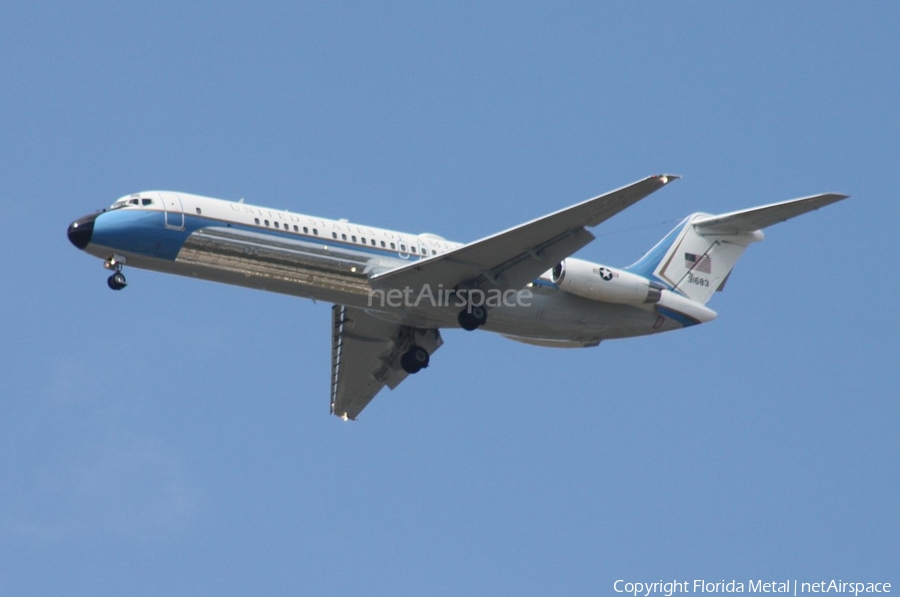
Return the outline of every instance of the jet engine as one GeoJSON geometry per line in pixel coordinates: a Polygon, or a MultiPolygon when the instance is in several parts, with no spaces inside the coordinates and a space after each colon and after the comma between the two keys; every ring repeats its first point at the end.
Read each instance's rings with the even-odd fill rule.
{"type": "Polygon", "coordinates": [[[637,305],[660,302],[661,289],[651,285],[647,279],[626,271],[573,258],[567,258],[552,269],[551,278],[561,289],[581,297],[593,300],[614,303],[637,305]]]}

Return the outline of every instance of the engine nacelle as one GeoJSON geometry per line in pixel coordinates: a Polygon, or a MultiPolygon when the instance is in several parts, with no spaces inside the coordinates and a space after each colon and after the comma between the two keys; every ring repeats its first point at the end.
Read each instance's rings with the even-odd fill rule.
{"type": "Polygon", "coordinates": [[[567,258],[551,270],[551,278],[561,289],[581,297],[593,300],[615,303],[636,305],[659,302],[661,295],[661,289],[651,286],[647,279],[626,271],[573,258],[567,258]]]}

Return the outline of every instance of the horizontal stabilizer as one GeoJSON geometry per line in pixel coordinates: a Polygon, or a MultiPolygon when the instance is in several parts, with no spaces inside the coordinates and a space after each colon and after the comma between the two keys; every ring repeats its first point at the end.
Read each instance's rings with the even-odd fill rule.
{"type": "Polygon", "coordinates": [[[744,210],[713,216],[702,217],[691,223],[700,234],[737,234],[759,230],[831,204],[847,198],[847,195],[830,193],[811,196],[744,210]]]}
{"type": "Polygon", "coordinates": [[[691,215],[674,229],[643,258],[627,271],[662,281],[674,291],[701,305],[705,304],[717,290],[721,290],[733,267],[748,246],[765,238],[762,229],[778,223],[845,199],[846,195],[830,193],[811,196],[718,215],[699,213],[691,215]]]}

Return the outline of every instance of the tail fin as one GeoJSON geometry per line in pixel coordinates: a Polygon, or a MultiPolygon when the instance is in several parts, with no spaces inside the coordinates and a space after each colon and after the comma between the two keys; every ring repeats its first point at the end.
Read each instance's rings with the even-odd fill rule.
{"type": "Polygon", "coordinates": [[[714,292],[722,289],[733,267],[749,244],[764,239],[762,229],[846,198],[848,196],[837,194],[822,194],[715,216],[696,212],[684,220],[641,259],[625,270],[662,282],[672,289],[701,304],[708,302],[714,292]]]}

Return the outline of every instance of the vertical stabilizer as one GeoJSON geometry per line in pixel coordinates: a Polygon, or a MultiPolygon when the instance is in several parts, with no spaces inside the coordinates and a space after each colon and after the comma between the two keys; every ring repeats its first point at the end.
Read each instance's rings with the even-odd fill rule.
{"type": "Polygon", "coordinates": [[[702,305],[708,302],[714,292],[722,288],[736,262],[751,243],[763,240],[762,229],[846,198],[846,195],[832,193],[811,196],[719,215],[696,213],[685,219],[641,259],[625,270],[663,283],[673,290],[702,305]]]}
{"type": "Polygon", "coordinates": [[[710,216],[698,213],[691,216],[679,235],[654,271],[654,276],[675,290],[692,300],[701,304],[707,303],[715,291],[721,288],[735,264],[749,244],[763,239],[763,234],[759,230],[739,232],[731,234],[707,233],[694,224],[710,216]]]}

